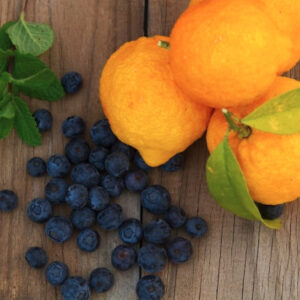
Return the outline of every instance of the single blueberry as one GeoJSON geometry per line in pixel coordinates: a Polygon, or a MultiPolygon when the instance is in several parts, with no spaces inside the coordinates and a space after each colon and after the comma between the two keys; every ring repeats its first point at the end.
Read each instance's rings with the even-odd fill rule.
{"type": "Polygon", "coordinates": [[[41,133],[51,130],[53,121],[52,115],[48,110],[44,109],[38,109],[40,110],[36,110],[33,114],[33,116],[36,122],[37,126],[37,127],[41,133]]]}
{"type": "Polygon", "coordinates": [[[183,209],[178,206],[171,206],[167,212],[165,216],[165,219],[172,228],[178,228],[182,227],[185,223],[187,219],[187,218],[186,214],[183,209]]]}
{"type": "Polygon", "coordinates": [[[97,148],[92,150],[90,153],[89,158],[89,162],[95,166],[99,171],[103,171],[105,168],[105,167],[104,163],[106,158],[109,153],[109,151],[107,148],[103,147],[97,147],[97,148]]]}
{"type": "Polygon", "coordinates": [[[47,170],[46,164],[44,160],[38,157],[34,157],[27,162],[27,167],[26,165],[27,172],[30,176],[35,177],[40,177],[46,174],[47,170]]]}
{"type": "Polygon", "coordinates": [[[84,278],[77,276],[72,276],[67,279],[63,284],[61,290],[61,294],[63,298],[63,300],[87,300],[91,297],[91,293],[88,282],[84,278]]]}
{"type": "Polygon", "coordinates": [[[190,241],[182,237],[177,237],[170,241],[167,245],[167,251],[169,259],[173,262],[177,264],[183,263],[189,260],[193,253],[193,249],[192,245],[190,241]]]}
{"type": "Polygon", "coordinates": [[[139,220],[132,218],[125,220],[120,226],[118,232],[119,230],[119,235],[122,241],[128,244],[136,244],[140,242],[143,236],[143,230],[141,222],[139,220]]]}
{"type": "Polygon", "coordinates": [[[108,174],[102,178],[101,183],[102,187],[108,192],[111,197],[116,197],[120,196],[124,189],[124,183],[122,179],[120,178],[116,178],[108,174]]]}
{"type": "Polygon", "coordinates": [[[63,87],[65,92],[68,94],[73,94],[77,92],[81,89],[83,81],[82,76],[77,72],[72,71],[65,74],[63,76],[61,80],[61,83],[63,87]]]}
{"type": "Polygon", "coordinates": [[[101,146],[108,147],[112,146],[117,140],[116,136],[114,135],[112,131],[109,123],[107,119],[104,119],[100,120],[94,124],[90,131],[90,135],[92,140],[97,146],[101,146]]]}
{"type": "Polygon", "coordinates": [[[138,255],[138,263],[142,269],[143,269],[147,272],[152,273],[156,273],[160,271],[164,268],[167,263],[168,259],[166,250],[164,248],[151,244],[146,244],[146,245],[140,248],[138,255]]]}
{"type": "Polygon", "coordinates": [[[71,167],[71,165],[69,161],[66,156],[62,155],[54,155],[50,157],[47,163],[47,171],[49,176],[55,178],[62,178],[67,176],[70,171],[71,167]]]}
{"type": "Polygon", "coordinates": [[[69,270],[66,264],[63,263],[58,261],[55,261],[48,265],[48,266],[46,270],[46,278],[48,282],[54,286],[59,286],[63,284],[68,277],[69,275],[69,270]]]}
{"type": "Polygon", "coordinates": [[[88,202],[88,190],[84,185],[78,184],[73,184],[68,187],[68,188],[65,199],[66,203],[67,203],[74,209],[79,209],[84,207],[88,202]]]}
{"type": "Polygon", "coordinates": [[[146,241],[155,244],[162,244],[168,241],[171,235],[171,228],[167,222],[161,219],[157,219],[150,222],[145,226],[144,231],[144,237],[146,241]]]}
{"type": "Polygon", "coordinates": [[[88,188],[90,188],[100,183],[100,175],[96,167],[91,164],[87,163],[82,163],[77,165],[73,168],[71,175],[72,179],[72,181],[75,183],[81,184],[87,187],[88,188]]]}
{"type": "Polygon", "coordinates": [[[105,168],[107,172],[111,175],[115,177],[120,177],[126,173],[129,169],[130,165],[130,162],[128,156],[122,152],[113,152],[106,157],[105,162],[105,168]]]}
{"type": "Polygon", "coordinates": [[[183,153],[178,153],[180,154],[177,154],[171,158],[165,163],[162,166],[161,164],[161,168],[165,171],[170,172],[174,172],[179,170],[182,166],[184,162],[184,157],[183,153]]]}
{"type": "Polygon", "coordinates": [[[94,225],[94,224],[96,220],[96,216],[95,212],[91,209],[87,207],[85,207],[81,209],[76,209],[72,211],[71,216],[71,218],[70,218],[73,225],[76,229],[81,230],[86,229],[94,225]]]}
{"type": "Polygon", "coordinates": [[[67,191],[68,187],[68,183],[63,179],[59,178],[56,178],[52,179],[47,183],[45,187],[45,191],[46,199],[49,201],[53,204],[58,204],[65,203],[65,198],[67,191]]]}
{"type": "Polygon", "coordinates": [[[113,250],[111,258],[111,262],[113,266],[117,269],[121,271],[124,271],[128,270],[134,266],[137,260],[137,254],[135,249],[129,246],[125,245],[119,245],[113,250]]]}
{"type": "Polygon", "coordinates": [[[123,214],[121,206],[117,204],[113,203],[111,204],[110,204],[104,209],[98,213],[97,217],[97,221],[101,228],[107,230],[114,230],[118,228],[122,222],[123,220],[123,214]]]}
{"type": "Polygon", "coordinates": [[[90,275],[89,282],[92,289],[97,293],[102,293],[106,292],[113,286],[114,282],[114,277],[112,273],[106,268],[96,268],[98,269],[94,269],[90,275]]]}
{"type": "Polygon", "coordinates": [[[107,207],[110,202],[110,198],[108,193],[103,187],[97,186],[93,186],[89,191],[89,205],[92,209],[96,211],[100,211],[107,207]]]}
{"type": "Polygon", "coordinates": [[[135,170],[137,171],[132,171],[128,173],[125,177],[125,184],[126,188],[130,191],[138,192],[143,190],[147,185],[148,181],[148,177],[146,173],[142,170],[135,170]]]}
{"type": "Polygon", "coordinates": [[[46,222],[52,215],[52,207],[51,203],[47,200],[41,198],[37,198],[37,199],[32,200],[29,204],[27,208],[27,214],[30,219],[34,222],[41,223],[46,222]]]}
{"type": "Polygon", "coordinates": [[[151,170],[151,167],[147,165],[142,157],[138,151],[136,151],[134,158],[134,164],[140,169],[144,171],[148,171],[151,170]]]}
{"type": "Polygon", "coordinates": [[[165,288],[164,284],[160,278],[161,277],[159,277],[155,275],[148,275],[143,277],[138,281],[136,289],[137,294],[139,298],[139,300],[158,300],[162,299],[165,293],[165,288]]]}
{"type": "Polygon", "coordinates": [[[84,121],[81,117],[77,116],[71,116],[69,117],[63,121],[62,126],[62,131],[65,137],[70,138],[74,138],[78,137],[84,133],[86,126],[84,121]]]}
{"type": "Polygon", "coordinates": [[[284,208],[284,204],[274,205],[267,205],[259,203],[256,203],[257,206],[261,214],[262,218],[269,220],[273,220],[278,218],[282,215],[284,208]]]}
{"type": "Polygon", "coordinates": [[[118,140],[112,145],[111,150],[113,152],[121,152],[127,155],[127,157],[131,160],[133,157],[135,153],[135,149],[128,145],[118,140]]]}
{"type": "Polygon", "coordinates": [[[207,224],[205,220],[199,217],[192,217],[187,220],[185,227],[187,233],[192,237],[198,238],[203,236],[206,232],[207,230],[207,224]]]}
{"type": "Polygon", "coordinates": [[[12,191],[10,190],[1,190],[0,193],[0,211],[5,212],[9,212],[13,210],[17,207],[18,203],[18,198],[16,194],[12,191]]]}
{"type": "Polygon", "coordinates": [[[48,261],[48,257],[46,251],[39,247],[31,247],[26,251],[25,258],[28,263],[32,268],[36,268],[38,269],[42,268],[46,265],[48,261]]]}
{"type": "Polygon", "coordinates": [[[143,190],[141,194],[141,205],[148,211],[153,214],[163,214],[167,212],[170,206],[170,202],[171,200],[169,192],[163,187],[159,185],[152,185],[143,190]]]}
{"type": "Polygon", "coordinates": [[[79,138],[75,138],[71,140],[70,140],[66,146],[65,151],[65,153],[70,162],[74,164],[78,164],[87,161],[89,157],[90,151],[90,147],[88,143],[84,140],[79,138]]]}
{"type": "Polygon", "coordinates": [[[78,234],[77,239],[77,246],[83,251],[88,252],[92,252],[99,248],[100,242],[100,235],[95,230],[89,229],[85,229],[78,234]]]}
{"type": "Polygon", "coordinates": [[[73,233],[73,229],[72,224],[69,220],[64,217],[60,216],[54,216],[47,221],[45,229],[45,232],[48,237],[55,242],[59,243],[63,243],[70,239],[73,233]]]}

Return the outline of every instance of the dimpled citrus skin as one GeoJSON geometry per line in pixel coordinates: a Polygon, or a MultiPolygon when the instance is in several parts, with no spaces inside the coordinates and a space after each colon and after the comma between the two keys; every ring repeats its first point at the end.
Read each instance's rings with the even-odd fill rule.
{"type": "Polygon", "coordinates": [[[156,36],[152,38],[142,37],[135,41],[126,43],[111,56],[104,68],[100,81],[100,97],[105,115],[109,120],[113,131],[121,141],[134,147],[139,151],[148,165],[155,166],[163,164],[176,154],[183,151],[203,134],[206,129],[211,112],[210,108],[198,104],[190,100],[176,85],[168,62],[168,50],[158,46],[159,40],[169,41],[167,37],[156,36]]]}
{"type": "Polygon", "coordinates": [[[172,31],[170,39],[170,63],[176,82],[183,90],[201,103],[216,108],[245,105],[254,101],[264,94],[272,84],[283,65],[290,58],[291,41],[280,33],[272,20],[262,11],[261,6],[249,0],[206,0],[196,5],[190,6],[178,19],[172,31]]]}
{"type": "MultiPolygon", "coordinates": [[[[295,200],[300,194],[300,134],[286,135],[279,135],[252,129],[252,134],[247,139],[239,139],[235,132],[230,132],[229,141],[243,171],[251,195],[254,200],[264,204],[275,205],[295,200]]],[[[284,77],[277,77],[269,92],[255,103],[246,107],[235,108],[231,110],[237,117],[242,118],[247,115],[260,105],[276,96],[284,93],[296,88],[300,88],[300,82],[295,80],[284,77]]],[[[213,114],[208,127],[206,138],[209,150],[211,153],[223,139],[228,127],[228,124],[220,110],[216,110],[213,114]]]]}

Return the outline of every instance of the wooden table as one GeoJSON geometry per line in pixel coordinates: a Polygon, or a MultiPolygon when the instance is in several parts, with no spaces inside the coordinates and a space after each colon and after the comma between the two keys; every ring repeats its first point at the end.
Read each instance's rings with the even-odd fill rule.
{"type": "MultiPolygon", "coordinates": [[[[87,277],[92,269],[102,266],[112,268],[110,264],[110,252],[120,242],[116,233],[108,234],[101,231],[102,243],[100,250],[92,254],[85,254],[76,249],[75,238],[62,246],[55,244],[45,237],[43,225],[34,224],[28,220],[25,210],[28,202],[34,198],[44,196],[43,188],[48,178],[33,179],[26,175],[25,166],[28,159],[34,156],[46,158],[55,153],[62,153],[66,140],[60,133],[61,122],[67,117],[74,114],[84,117],[89,127],[97,120],[103,117],[98,99],[98,79],[102,68],[109,55],[126,41],[135,39],[143,35],[168,34],[177,17],[187,6],[189,0],[29,0],[26,12],[27,20],[50,23],[54,29],[56,36],[54,47],[42,57],[59,77],[67,71],[76,70],[84,76],[84,86],[80,93],[71,97],[66,97],[60,102],[51,104],[35,100],[27,100],[32,109],[43,108],[50,109],[54,116],[54,129],[43,136],[43,146],[34,148],[27,147],[13,134],[5,140],[0,141],[0,189],[6,188],[15,190],[19,194],[20,201],[18,209],[11,214],[0,214],[0,300],[46,300],[61,299],[59,290],[46,283],[44,272],[30,269],[24,259],[25,250],[31,246],[41,246],[46,249],[51,260],[62,260],[67,263],[73,275],[79,275],[87,277]]],[[[171,264],[160,274],[167,287],[165,299],[188,300],[241,300],[293,300],[300,299],[299,270],[300,238],[298,242],[300,209],[297,201],[287,206],[283,217],[284,227],[279,231],[273,231],[257,223],[239,219],[221,209],[208,194],[205,179],[205,162],[208,155],[203,138],[186,152],[186,161],[183,170],[172,174],[167,174],[157,170],[151,171],[151,183],[164,185],[169,189],[174,204],[179,204],[191,215],[202,215],[209,223],[209,232],[202,240],[193,240],[194,252],[193,260],[184,265],[177,267],[171,264]]],[[[116,283],[112,291],[103,296],[93,295],[92,299],[128,300],[136,299],[135,290],[136,283],[141,274],[139,268],[135,268],[125,273],[115,272],[116,283]]],[[[140,217],[144,222],[151,217],[145,213],[141,213],[138,195],[127,193],[117,200],[124,207],[126,217],[140,217]]],[[[0,24],[18,17],[22,6],[22,0],[0,0],[0,24]]],[[[294,78],[300,77],[300,68],[289,72],[294,78]]],[[[66,208],[56,208],[56,214],[66,214],[66,208]]]]}

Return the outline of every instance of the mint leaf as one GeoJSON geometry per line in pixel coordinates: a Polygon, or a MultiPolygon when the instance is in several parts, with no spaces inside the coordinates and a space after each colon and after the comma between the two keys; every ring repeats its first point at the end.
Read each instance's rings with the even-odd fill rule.
{"type": "Polygon", "coordinates": [[[31,54],[35,56],[38,56],[48,50],[52,46],[54,39],[54,33],[50,26],[46,24],[40,24],[28,22],[24,21],[24,13],[21,13],[19,21],[13,25],[8,28],[7,32],[12,42],[21,53],[27,54],[31,54]]]}
{"type": "Polygon", "coordinates": [[[9,73],[5,72],[0,75],[0,101],[4,94],[6,94],[8,90],[8,85],[10,78],[11,75],[9,73]]]}
{"type": "Polygon", "coordinates": [[[9,63],[10,55],[11,57],[11,52],[10,50],[6,50],[0,49],[0,73],[6,71],[9,63]]]}
{"type": "Polygon", "coordinates": [[[15,24],[15,22],[11,21],[6,23],[0,28],[0,48],[3,50],[7,50],[11,48],[12,46],[12,44],[6,31],[7,31],[9,27],[15,24]]]}
{"type": "Polygon", "coordinates": [[[28,96],[44,100],[51,101],[56,101],[60,99],[64,96],[64,91],[60,82],[52,71],[47,67],[43,61],[32,55],[28,54],[24,55],[16,51],[13,72],[13,77],[12,81],[14,85],[18,87],[19,91],[28,96]]]}
{"type": "Polygon", "coordinates": [[[279,219],[270,221],[271,220],[264,220],[249,193],[247,185],[244,176],[237,160],[233,152],[232,151],[228,141],[228,137],[226,136],[223,141],[219,144],[215,150],[210,156],[207,162],[206,169],[206,174],[209,191],[214,198],[222,207],[240,217],[251,220],[258,220],[267,226],[273,229],[278,229],[281,227],[281,223],[279,219]]]}
{"type": "Polygon", "coordinates": [[[6,103],[7,104],[3,106],[0,110],[0,118],[13,119],[15,115],[15,108],[11,101],[10,101],[6,103]]]}
{"type": "Polygon", "coordinates": [[[0,139],[2,139],[9,135],[13,127],[14,121],[13,119],[7,119],[5,118],[1,119],[0,117],[0,139]]]}
{"type": "Polygon", "coordinates": [[[242,124],[243,123],[253,128],[263,131],[278,134],[293,134],[300,133],[300,89],[298,88],[273,98],[260,106],[247,116],[242,119],[242,124]]]}
{"type": "Polygon", "coordinates": [[[26,143],[31,146],[34,146],[41,145],[42,141],[41,136],[37,127],[36,122],[31,113],[26,103],[20,98],[16,96],[15,96],[13,100],[13,103],[15,107],[15,120],[14,122],[15,128],[18,134],[22,140],[26,143]]]}

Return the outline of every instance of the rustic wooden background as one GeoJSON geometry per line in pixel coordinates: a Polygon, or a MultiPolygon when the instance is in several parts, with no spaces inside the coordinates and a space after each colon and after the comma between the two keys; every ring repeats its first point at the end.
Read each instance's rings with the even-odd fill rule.
{"type": "MultiPolygon", "coordinates": [[[[33,110],[42,107],[50,109],[54,116],[54,129],[49,133],[45,134],[43,146],[34,149],[26,146],[13,134],[5,140],[0,141],[0,189],[6,188],[15,190],[19,194],[20,202],[18,209],[11,214],[0,214],[0,300],[46,300],[61,299],[59,290],[46,283],[44,272],[30,269],[24,259],[24,253],[28,247],[37,245],[45,248],[48,252],[50,260],[63,260],[69,265],[72,275],[79,275],[87,277],[92,269],[102,266],[110,267],[110,252],[120,242],[116,233],[108,235],[101,231],[102,243],[100,250],[92,254],[85,254],[76,249],[75,238],[62,246],[55,244],[45,237],[43,227],[29,221],[25,211],[27,203],[33,198],[43,196],[43,188],[46,178],[32,180],[25,172],[25,165],[28,159],[34,156],[46,158],[55,153],[61,153],[66,142],[60,132],[61,122],[70,115],[76,114],[86,118],[89,127],[97,120],[103,117],[98,99],[98,79],[102,68],[109,55],[126,41],[135,39],[143,35],[168,34],[177,17],[187,6],[189,0],[29,0],[26,12],[27,20],[50,23],[56,34],[54,47],[42,57],[59,76],[70,70],[80,71],[84,78],[84,86],[81,92],[75,96],[67,97],[58,103],[51,104],[41,101],[27,100],[33,110]]],[[[177,267],[171,264],[160,274],[167,287],[165,299],[188,300],[239,300],[290,300],[300,299],[300,283],[299,267],[300,243],[299,234],[300,210],[297,202],[287,205],[283,218],[284,227],[279,231],[273,231],[257,223],[242,220],[222,210],[209,196],[205,181],[205,161],[208,155],[203,138],[186,152],[186,161],[183,170],[173,174],[166,174],[158,170],[151,171],[151,182],[164,185],[170,190],[174,203],[179,204],[191,215],[201,215],[208,221],[209,231],[205,238],[193,241],[194,251],[194,259],[184,265],[177,267]]],[[[135,286],[141,274],[137,267],[125,273],[115,272],[116,284],[110,292],[103,296],[93,295],[92,299],[128,300],[136,299],[135,286]]],[[[0,24],[17,19],[23,4],[21,0],[0,0],[0,24]]],[[[126,217],[141,217],[144,222],[151,217],[140,212],[139,197],[128,193],[117,200],[124,207],[126,217]]],[[[295,68],[289,75],[300,78],[300,69],[295,68]]],[[[65,213],[65,209],[58,208],[57,213],[65,213]]]]}

